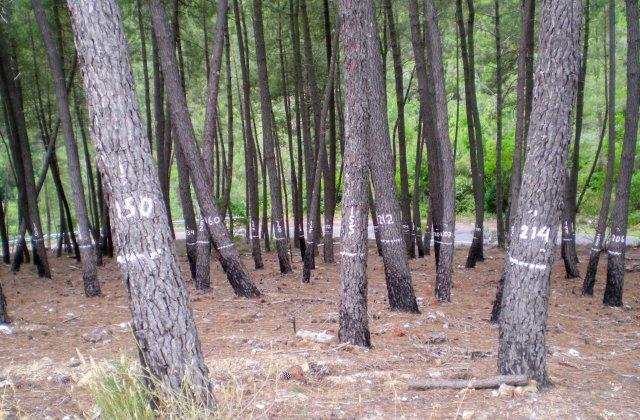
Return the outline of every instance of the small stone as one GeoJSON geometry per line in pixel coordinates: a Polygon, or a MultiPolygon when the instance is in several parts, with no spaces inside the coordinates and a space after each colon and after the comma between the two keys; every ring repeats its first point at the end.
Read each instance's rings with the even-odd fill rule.
{"type": "Polygon", "coordinates": [[[305,330],[301,330],[296,333],[297,337],[305,340],[318,342],[321,343],[331,343],[334,339],[334,335],[328,334],[324,331],[320,332],[314,332],[305,330]]]}
{"type": "Polygon", "coordinates": [[[0,332],[1,332],[7,335],[11,335],[14,334],[14,330],[13,329],[10,325],[6,324],[0,324],[0,332]]]}
{"type": "Polygon", "coordinates": [[[436,333],[430,337],[426,340],[426,344],[439,344],[443,343],[447,341],[447,336],[443,333],[436,333]]]}
{"type": "Polygon", "coordinates": [[[80,366],[81,363],[75,357],[71,357],[68,362],[67,366],[72,368],[80,366]]]}
{"type": "Polygon", "coordinates": [[[14,387],[14,383],[12,381],[7,379],[8,380],[4,380],[0,381],[0,389],[11,388],[9,387],[14,387]]]}
{"type": "Polygon", "coordinates": [[[89,333],[83,335],[82,338],[86,341],[92,343],[96,343],[101,342],[108,338],[108,337],[112,335],[112,332],[110,328],[106,327],[107,328],[99,328],[89,333]]]}
{"type": "Polygon", "coordinates": [[[464,410],[462,414],[462,419],[464,420],[468,420],[472,419],[475,413],[473,410],[464,410]]]}
{"type": "Polygon", "coordinates": [[[498,395],[501,397],[512,397],[514,393],[515,387],[505,384],[501,384],[499,388],[498,389],[498,395]]]}
{"type": "Polygon", "coordinates": [[[58,378],[58,383],[59,381],[60,385],[65,385],[71,382],[71,376],[67,374],[60,374],[58,378]]]}
{"type": "Polygon", "coordinates": [[[580,352],[575,349],[572,348],[567,351],[568,356],[569,355],[575,357],[580,357],[580,352]]]}

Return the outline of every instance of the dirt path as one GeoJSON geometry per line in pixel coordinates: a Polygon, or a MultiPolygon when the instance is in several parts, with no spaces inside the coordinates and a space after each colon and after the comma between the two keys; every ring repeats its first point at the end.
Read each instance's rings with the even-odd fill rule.
{"type": "MultiPolygon", "coordinates": [[[[486,261],[473,270],[463,269],[467,251],[461,247],[455,254],[456,265],[452,304],[442,305],[433,300],[434,263],[432,258],[411,261],[413,278],[422,314],[417,316],[388,311],[382,264],[371,249],[369,261],[369,308],[373,347],[369,350],[337,345],[309,342],[296,338],[291,324],[294,317],[298,330],[323,331],[336,336],[338,266],[319,263],[308,285],[299,284],[300,260],[296,254],[293,275],[279,275],[274,254],[265,254],[265,270],[252,272],[265,297],[257,302],[235,298],[218,265],[212,267],[213,292],[197,296],[190,281],[191,299],[211,376],[219,384],[215,393],[236,417],[382,417],[451,418],[463,414],[477,418],[513,417],[560,418],[626,418],[640,416],[640,272],[626,273],[624,307],[616,309],[601,306],[604,272],[600,271],[594,299],[580,297],[580,280],[564,280],[561,260],[555,265],[548,328],[548,363],[554,387],[535,394],[511,398],[493,397],[491,391],[408,391],[407,383],[420,378],[481,378],[496,373],[497,327],[487,322],[503,256],[496,248],[489,247],[486,261]],[[282,371],[303,372],[289,381],[280,379],[282,371]]],[[[29,265],[16,277],[1,266],[3,283],[13,321],[13,335],[0,334],[0,409],[27,417],[93,416],[96,408],[84,385],[88,366],[77,363],[78,354],[98,360],[117,360],[124,354],[135,359],[135,348],[127,323],[130,318],[125,292],[113,261],[100,269],[104,298],[88,299],[83,296],[80,269],[74,259],[53,259],[54,281],[39,280],[29,265]]],[[[579,249],[582,262],[588,258],[585,249],[579,249]]],[[[640,258],[640,250],[633,249],[629,253],[640,258]]],[[[181,257],[184,273],[188,272],[185,260],[181,257]]]]}

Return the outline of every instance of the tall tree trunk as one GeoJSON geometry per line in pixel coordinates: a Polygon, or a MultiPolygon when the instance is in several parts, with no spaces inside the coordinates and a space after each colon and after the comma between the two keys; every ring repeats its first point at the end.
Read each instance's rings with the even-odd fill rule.
{"type": "Polygon", "coordinates": [[[271,221],[274,226],[274,234],[281,273],[287,273],[292,272],[288,248],[288,239],[284,234],[284,225],[282,205],[281,185],[276,166],[273,138],[273,131],[271,115],[272,111],[271,97],[268,84],[266,53],[263,30],[262,13],[262,0],[254,0],[253,4],[254,22],[254,33],[256,45],[256,53],[257,67],[260,85],[260,92],[262,121],[263,155],[269,178],[270,192],[272,198],[271,203],[271,221]]]}
{"type": "Polygon", "coordinates": [[[564,202],[562,224],[562,234],[561,253],[564,263],[567,278],[576,278],[580,277],[576,250],[575,237],[576,201],[579,166],[581,133],[582,133],[584,101],[584,90],[588,60],[589,28],[589,7],[590,1],[586,0],[584,8],[584,20],[583,43],[580,72],[578,78],[576,105],[576,111],[575,134],[570,175],[568,176],[566,189],[564,197],[564,202]]]}
{"type": "Polygon", "coordinates": [[[189,264],[190,272],[192,279],[197,280],[197,233],[198,225],[196,219],[195,211],[191,195],[189,176],[189,169],[179,143],[176,143],[175,152],[176,161],[178,173],[178,183],[179,193],[182,209],[183,217],[185,225],[185,245],[187,257],[189,264]]]}
{"type": "Polygon", "coordinates": [[[10,318],[8,314],[7,307],[6,298],[3,292],[1,281],[0,283],[0,324],[5,324],[10,323],[10,318]]]}
{"type": "MultiPolygon", "coordinates": [[[[336,148],[337,144],[336,121],[335,102],[334,89],[332,89],[329,104],[329,127],[328,160],[327,171],[325,175],[324,204],[324,216],[325,220],[324,233],[324,263],[333,263],[334,259],[333,242],[334,238],[333,229],[337,194],[336,193],[336,148]]],[[[331,59],[333,54],[338,54],[337,48],[332,47],[331,25],[329,1],[323,0],[325,43],[328,71],[329,71],[331,59]]],[[[334,76],[334,80],[340,80],[334,76]]]]}
{"type": "Polygon", "coordinates": [[[162,194],[153,169],[151,152],[143,131],[134,84],[130,59],[117,2],[109,0],[98,3],[86,0],[69,0],[68,4],[75,35],[75,43],[79,54],[90,113],[91,128],[101,169],[105,174],[119,251],[118,260],[130,298],[134,333],[145,372],[154,377],[160,384],[183,394],[210,408],[215,408],[216,402],[211,392],[211,387],[185,285],[181,274],[173,241],[168,226],[167,216],[162,207],[162,194]]]}
{"type": "Polygon", "coordinates": [[[593,242],[590,250],[590,254],[586,273],[583,284],[582,295],[593,295],[593,288],[595,284],[600,255],[604,246],[605,235],[614,180],[616,131],[615,114],[616,64],[616,57],[615,50],[616,46],[615,31],[615,4],[614,0],[609,0],[608,4],[609,54],[609,63],[608,112],[609,116],[608,131],[608,139],[607,168],[601,206],[593,242]]]}
{"type": "Polygon", "coordinates": [[[483,252],[484,195],[484,165],[483,142],[476,94],[475,73],[475,47],[474,36],[475,10],[473,0],[467,0],[468,15],[466,29],[463,21],[462,0],[457,0],[456,7],[456,12],[461,41],[461,52],[463,60],[463,70],[465,82],[465,98],[469,136],[469,147],[474,194],[475,214],[475,224],[473,240],[469,250],[466,267],[471,268],[475,267],[477,261],[484,261],[483,252]]]}
{"type": "Polygon", "coordinates": [[[9,55],[5,40],[10,38],[6,35],[4,25],[0,25],[0,74],[2,95],[5,99],[12,131],[17,134],[11,137],[17,144],[13,145],[21,156],[22,168],[18,165],[18,161],[14,159],[18,172],[24,178],[24,191],[28,208],[30,228],[37,255],[34,255],[34,262],[38,260],[38,276],[51,278],[51,272],[43,239],[41,221],[38,206],[36,188],[34,177],[33,165],[24,113],[22,107],[21,93],[15,65],[9,55]]]}
{"type": "Polygon", "coordinates": [[[259,229],[258,172],[255,163],[255,142],[251,126],[250,85],[249,76],[248,59],[245,55],[245,51],[239,11],[238,0],[234,0],[233,4],[234,10],[234,16],[239,53],[241,74],[242,74],[243,104],[244,121],[246,126],[245,133],[245,144],[247,155],[247,159],[245,164],[248,187],[249,217],[250,235],[252,247],[252,254],[255,268],[259,269],[263,268],[263,264],[261,255],[259,229]]]}
{"type": "Polygon", "coordinates": [[[95,297],[101,294],[99,282],[97,276],[96,258],[93,246],[88,213],[84,193],[84,187],[77,146],[74,134],[67,92],[64,79],[62,58],[55,44],[53,35],[46,19],[45,11],[38,0],[32,0],[31,4],[40,30],[55,87],[57,107],[61,122],[66,151],[69,176],[71,182],[74,208],[79,232],[79,244],[83,277],[84,290],[87,297],[95,297]]]}
{"type": "Polygon", "coordinates": [[[367,139],[371,132],[367,78],[363,76],[371,71],[367,37],[371,32],[367,26],[373,23],[366,16],[371,13],[372,5],[369,1],[349,0],[340,0],[339,11],[344,58],[342,67],[344,76],[345,104],[345,143],[343,159],[344,163],[344,191],[342,201],[342,211],[339,301],[339,338],[341,342],[367,347],[371,346],[367,309],[367,224],[369,205],[367,198],[369,171],[366,155],[362,151],[367,149],[367,139]]]}
{"type": "Polygon", "coordinates": [[[412,210],[414,234],[416,244],[419,258],[423,258],[425,254],[424,243],[422,238],[421,225],[420,203],[421,189],[421,173],[423,152],[422,123],[423,125],[422,117],[423,113],[420,111],[417,125],[416,152],[414,178],[414,187],[412,199],[412,210]]]}
{"type": "MultiPolygon", "coordinates": [[[[234,145],[233,101],[232,86],[231,56],[229,31],[227,24],[225,27],[225,51],[226,79],[227,109],[227,157],[225,165],[225,180],[222,201],[221,211],[223,216],[226,216],[228,210],[230,205],[230,198],[233,175],[234,145]]],[[[229,217],[230,221],[231,224],[231,217],[229,217]]]]}
{"type": "Polygon", "coordinates": [[[436,140],[438,145],[440,178],[442,205],[442,211],[440,225],[439,251],[435,287],[436,298],[440,301],[450,301],[450,291],[452,283],[454,242],[455,230],[455,171],[449,135],[448,122],[447,97],[445,88],[444,69],[442,54],[442,44],[436,18],[435,8],[432,0],[425,0],[425,24],[427,32],[427,43],[428,67],[432,77],[434,87],[435,125],[436,140]]]}
{"type": "Polygon", "coordinates": [[[498,247],[504,249],[505,247],[505,235],[503,213],[503,205],[502,164],[503,108],[504,104],[503,89],[502,49],[502,41],[501,37],[499,0],[494,0],[494,18],[495,34],[496,56],[496,161],[495,165],[496,185],[496,213],[497,235],[498,247]]]}
{"type": "Polygon", "coordinates": [[[367,91],[369,111],[369,134],[367,138],[367,150],[376,203],[377,217],[380,230],[383,258],[389,303],[392,309],[414,313],[419,313],[411,279],[411,273],[408,262],[406,243],[403,239],[402,227],[400,221],[400,210],[397,200],[387,115],[387,104],[381,54],[379,48],[377,31],[375,21],[375,6],[373,1],[366,1],[362,17],[367,31],[367,53],[366,72],[360,75],[367,79],[367,91]]]}
{"type": "Polygon", "coordinates": [[[582,4],[580,0],[542,0],[542,9],[538,66],[535,79],[534,98],[522,184],[518,201],[518,212],[512,225],[513,231],[505,264],[505,279],[499,333],[498,367],[501,374],[525,374],[536,380],[543,386],[548,385],[549,377],[547,370],[545,337],[550,289],[550,277],[555,256],[557,229],[560,222],[564,184],[556,181],[565,179],[567,158],[572,129],[572,113],[580,64],[579,51],[582,4]],[[554,103],[554,112],[548,112],[549,103],[554,103]],[[545,185],[545,190],[541,193],[540,184],[545,185]]]}
{"type": "MultiPolygon", "coordinates": [[[[521,29],[519,41],[517,62],[518,68],[516,86],[516,116],[514,148],[509,187],[509,206],[506,220],[505,231],[508,232],[507,241],[509,241],[512,233],[512,222],[517,212],[518,200],[522,176],[524,143],[527,136],[531,99],[529,83],[532,79],[529,75],[532,69],[533,55],[535,11],[535,0],[522,0],[521,7],[521,29]]],[[[504,285],[504,271],[499,280],[492,308],[491,321],[496,323],[499,318],[504,285]]]]}
{"type": "Polygon", "coordinates": [[[418,78],[418,88],[420,100],[420,110],[423,122],[421,135],[426,146],[427,155],[429,202],[429,212],[431,219],[428,218],[423,242],[429,250],[432,225],[434,232],[434,245],[436,265],[439,260],[439,248],[441,240],[442,203],[443,204],[440,161],[440,154],[435,130],[436,124],[436,112],[433,99],[435,92],[432,75],[427,66],[425,55],[425,44],[421,27],[418,0],[409,0],[409,16],[411,28],[411,39],[418,78]]]}
{"type": "Polygon", "coordinates": [[[514,148],[509,190],[509,209],[506,230],[510,232],[512,221],[516,214],[522,174],[524,147],[527,135],[531,100],[529,83],[533,57],[535,10],[535,0],[522,0],[521,9],[521,32],[519,41],[517,65],[518,69],[516,87],[516,120],[514,148]]]}
{"type": "Polygon", "coordinates": [[[141,51],[143,68],[144,86],[145,113],[146,121],[147,136],[149,140],[149,144],[153,145],[152,130],[151,103],[150,96],[150,87],[146,43],[146,36],[143,22],[141,0],[136,0],[136,8],[141,46],[141,51]]]}
{"type": "Polygon", "coordinates": [[[603,303],[609,306],[622,306],[623,292],[625,253],[631,178],[634,171],[634,163],[637,141],[638,119],[640,100],[640,50],[640,30],[638,26],[638,0],[626,0],[627,32],[627,95],[625,127],[614,205],[611,224],[611,240],[608,247],[607,281],[604,294],[603,303]]]}
{"type": "MultiPolygon", "coordinates": [[[[335,78],[336,56],[335,54],[330,62],[330,67],[324,92],[318,136],[319,143],[315,166],[314,181],[312,193],[311,208],[309,218],[316,221],[320,207],[320,184],[323,173],[328,170],[327,166],[322,163],[326,161],[326,149],[324,128],[324,124],[330,103],[331,94],[333,89],[333,85],[335,78]]],[[[304,256],[304,261],[303,274],[301,279],[302,283],[308,283],[310,279],[310,271],[314,266],[314,259],[315,245],[318,241],[319,235],[319,229],[310,229],[306,248],[304,256]]],[[[338,47],[338,31],[335,31],[333,42],[335,51],[338,47]]]]}
{"type": "Polygon", "coordinates": [[[10,256],[10,250],[8,237],[6,217],[2,201],[2,197],[0,194],[0,240],[2,243],[2,259],[4,264],[10,264],[11,261],[10,256]]]}
{"type": "Polygon", "coordinates": [[[188,112],[186,100],[180,79],[177,62],[172,46],[174,42],[167,24],[164,10],[160,0],[151,0],[150,7],[153,25],[156,33],[162,67],[169,99],[172,119],[175,123],[177,138],[186,158],[200,208],[208,230],[213,240],[215,248],[220,252],[220,261],[230,283],[237,295],[247,297],[256,297],[260,295],[259,290],[253,284],[249,273],[244,266],[223,222],[212,192],[211,178],[206,167],[203,158],[198,149],[192,124],[188,112]]]}
{"type": "Polygon", "coordinates": [[[398,142],[399,167],[400,171],[400,206],[402,217],[402,230],[408,254],[410,258],[415,258],[415,249],[411,234],[412,230],[412,224],[410,208],[407,163],[406,140],[404,114],[404,90],[402,60],[399,38],[396,26],[393,10],[393,6],[391,0],[384,0],[385,14],[389,30],[389,38],[391,46],[394,72],[397,114],[398,142]]]}

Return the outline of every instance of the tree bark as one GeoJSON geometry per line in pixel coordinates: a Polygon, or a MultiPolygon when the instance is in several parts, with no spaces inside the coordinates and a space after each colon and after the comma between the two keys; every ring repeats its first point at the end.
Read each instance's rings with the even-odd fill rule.
{"type": "Polygon", "coordinates": [[[608,5],[609,53],[609,65],[608,112],[609,116],[608,131],[607,168],[601,206],[593,242],[591,248],[582,290],[582,295],[593,295],[593,290],[596,280],[597,270],[601,253],[605,243],[605,237],[607,221],[609,217],[609,212],[611,197],[611,193],[613,189],[615,165],[616,132],[615,113],[616,65],[616,57],[615,50],[616,46],[615,31],[615,4],[614,0],[609,0],[608,5]]]}
{"type": "MultiPolygon", "coordinates": [[[[324,204],[324,215],[325,223],[323,235],[324,239],[324,245],[323,254],[325,263],[334,263],[334,258],[333,243],[334,239],[333,228],[337,195],[336,192],[336,148],[337,142],[336,123],[335,100],[334,89],[332,89],[329,102],[329,137],[327,161],[327,171],[325,175],[324,204]]],[[[325,36],[325,44],[327,60],[327,71],[330,72],[330,67],[331,59],[334,54],[337,56],[338,47],[332,47],[331,24],[329,2],[328,0],[323,0],[323,4],[325,36]]],[[[339,83],[340,79],[333,76],[339,83]]],[[[333,86],[337,85],[334,81],[333,86]]]]}
{"type": "Polygon", "coordinates": [[[84,291],[87,297],[101,296],[100,286],[97,276],[96,258],[93,246],[87,207],[85,202],[84,187],[78,153],[77,145],[74,134],[67,92],[64,79],[62,58],[56,45],[43,8],[39,0],[32,0],[31,2],[41,35],[55,87],[57,107],[60,118],[66,150],[68,170],[72,188],[73,202],[78,228],[79,246],[83,276],[84,291]]]}
{"type": "Polygon", "coordinates": [[[545,337],[552,265],[555,258],[555,247],[558,225],[560,221],[564,184],[556,181],[566,177],[566,163],[572,128],[572,113],[580,64],[579,59],[580,27],[582,7],[581,0],[542,0],[542,8],[539,56],[535,79],[533,108],[528,136],[528,148],[518,206],[505,264],[505,278],[499,332],[498,366],[500,374],[523,374],[535,379],[543,386],[548,385],[549,379],[546,363],[546,348],[545,337]],[[550,103],[554,104],[554,112],[549,112],[550,103]]]}
{"type": "Polygon", "coordinates": [[[502,50],[502,41],[501,37],[499,0],[494,0],[494,13],[496,56],[496,162],[495,166],[496,184],[496,213],[497,235],[498,247],[504,249],[505,247],[505,237],[503,213],[503,203],[504,199],[503,195],[502,174],[502,147],[503,125],[503,108],[504,104],[503,89],[502,50]]]}
{"type": "Polygon", "coordinates": [[[19,82],[14,65],[9,55],[9,51],[4,40],[9,39],[6,35],[4,27],[0,31],[0,76],[2,88],[2,95],[5,99],[12,130],[16,134],[10,137],[19,144],[14,145],[21,157],[22,165],[21,168],[18,161],[14,159],[18,172],[19,178],[25,179],[23,184],[28,210],[30,228],[34,245],[34,250],[38,252],[34,257],[34,262],[38,261],[38,275],[42,277],[51,278],[51,272],[42,233],[42,228],[38,206],[33,166],[24,112],[23,113],[19,82]]]}
{"type": "Polygon", "coordinates": [[[259,269],[263,268],[260,245],[259,224],[258,172],[255,163],[255,142],[251,125],[251,104],[248,59],[245,55],[244,43],[239,11],[238,0],[234,0],[233,4],[236,29],[236,33],[238,41],[239,57],[242,80],[244,121],[246,126],[245,135],[245,145],[247,152],[247,160],[245,164],[248,186],[249,216],[250,236],[252,248],[252,254],[255,268],[259,269]]]}
{"type": "MultiPolygon", "coordinates": [[[[323,173],[329,169],[323,162],[326,162],[326,149],[324,128],[324,124],[330,103],[331,95],[335,78],[336,55],[334,55],[330,63],[330,67],[324,92],[318,136],[319,145],[315,165],[314,182],[312,191],[311,210],[309,216],[310,220],[317,220],[320,208],[320,184],[323,173]]],[[[306,246],[304,257],[303,274],[301,279],[302,283],[308,283],[310,279],[310,273],[312,268],[314,268],[314,261],[315,245],[318,241],[319,235],[319,229],[310,229],[308,233],[307,248],[306,246]]],[[[335,31],[333,42],[334,46],[333,49],[337,50],[338,36],[339,32],[335,31]]],[[[332,235],[332,228],[329,234],[332,235]]]]}
{"type": "Polygon", "coordinates": [[[150,92],[150,87],[148,67],[146,43],[146,37],[143,22],[141,0],[136,0],[136,8],[141,46],[141,52],[143,68],[144,86],[145,113],[146,117],[146,122],[147,136],[149,140],[149,144],[153,145],[152,130],[152,124],[150,92]]]}
{"type": "Polygon", "coordinates": [[[583,43],[580,72],[578,78],[576,105],[576,123],[571,170],[567,182],[564,203],[562,225],[562,234],[561,253],[564,263],[567,278],[576,278],[580,277],[575,240],[576,199],[579,168],[580,148],[581,137],[583,122],[584,98],[584,91],[588,59],[589,29],[589,7],[590,1],[586,0],[584,8],[584,20],[583,43]]]}
{"type": "Polygon", "coordinates": [[[463,64],[463,70],[465,85],[465,98],[467,118],[470,157],[474,195],[475,215],[475,223],[474,234],[466,262],[466,268],[474,268],[477,261],[484,261],[483,252],[484,195],[484,162],[482,134],[476,95],[475,72],[475,47],[474,36],[475,10],[473,0],[467,0],[468,14],[466,28],[463,19],[462,0],[456,0],[456,13],[461,42],[461,52],[463,64]]]}
{"type": "Polygon", "coordinates": [[[130,298],[134,333],[145,372],[154,377],[161,385],[183,394],[210,408],[215,408],[216,403],[211,391],[211,387],[186,289],[181,273],[166,214],[163,209],[160,185],[154,174],[151,152],[144,134],[120,12],[115,1],[107,0],[97,3],[87,0],[68,0],[70,15],[75,34],[75,43],[80,57],[83,79],[90,111],[91,128],[99,164],[106,177],[105,181],[111,203],[110,211],[115,224],[116,238],[119,250],[118,260],[130,298]]]}
{"type": "Polygon", "coordinates": [[[164,10],[160,0],[151,0],[150,5],[152,20],[158,43],[161,62],[169,99],[172,118],[175,122],[177,138],[185,155],[195,189],[199,205],[208,230],[216,248],[220,253],[221,264],[234,291],[237,295],[247,297],[256,297],[261,295],[252,282],[249,273],[244,266],[223,222],[212,192],[213,190],[210,175],[207,170],[202,156],[199,152],[180,79],[177,62],[172,46],[174,42],[167,24],[164,10]]]}
{"type": "Polygon", "coordinates": [[[442,54],[442,47],[433,0],[425,0],[425,24],[427,32],[427,43],[428,67],[432,77],[434,87],[435,125],[440,163],[439,167],[442,203],[442,212],[440,221],[438,258],[435,288],[436,298],[440,301],[450,301],[450,290],[452,285],[453,259],[455,232],[455,171],[449,135],[448,122],[447,97],[445,88],[444,69],[442,54]]]}
{"type": "Polygon", "coordinates": [[[268,174],[271,197],[271,221],[274,225],[274,234],[281,273],[288,273],[292,271],[289,255],[288,240],[284,234],[284,225],[282,205],[281,185],[276,166],[273,138],[273,131],[271,115],[272,111],[271,97],[268,84],[268,79],[265,44],[264,40],[262,16],[262,0],[254,0],[254,33],[256,45],[256,56],[260,88],[261,109],[262,119],[263,155],[268,174]]]}
{"type": "Polygon", "coordinates": [[[367,138],[371,133],[367,77],[362,76],[371,72],[368,39],[373,22],[367,17],[372,11],[373,4],[368,1],[350,0],[340,0],[339,6],[340,30],[343,48],[343,68],[345,103],[345,143],[343,159],[344,163],[344,190],[342,202],[339,303],[339,338],[341,342],[367,347],[371,346],[367,309],[367,224],[369,205],[367,198],[369,171],[366,155],[362,151],[367,149],[367,138]]]}
{"type": "Polygon", "coordinates": [[[378,43],[378,36],[375,20],[375,4],[367,0],[362,17],[366,32],[368,57],[366,71],[359,76],[367,78],[367,91],[369,111],[369,134],[367,138],[367,150],[376,203],[377,216],[381,239],[383,258],[389,303],[392,309],[414,313],[419,313],[411,279],[411,273],[408,262],[406,243],[403,238],[399,206],[397,200],[396,189],[389,135],[386,94],[381,55],[378,43]]]}
{"type": "Polygon", "coordinates": [[[625,269],[624,265],[625,261],[626,240],[631,179],[634,171],[634,163],[637,141],[638,119],[640,100],[640,66],[639,62],[640,32],[638,25],[638,0],[626,0],[627,32],[627,97],[624,135],[616,188],[616,192],[611,224],[611,238],[608,248],[607,280],[604,294],[603,303],[609,306],[622,306],[623,298],[623,286],[625,269]]]}
{"type": "Polygon", "coordinates": [[[8,314],[7,307],[6,298],[3,292],[1,281],[0,283],[0,324],[5,324],[10,323],[10,318],[8,314]]]}
{"type": "Polygon", "coordinates": [[[393,6],[391,0],[384,0],[385,14],[389,30],[389,38],[391,46],[393,63],[397,113],[398,147],[400,178],[400,206],[402,217],[402,230],[408,254],[410,258],[415,258],[415,249],[411,234],[412,230],[412,224],[410,208],[407,163],[406,140],[404,114],[404,88],[401,49],[393,11],[393,6]]]}

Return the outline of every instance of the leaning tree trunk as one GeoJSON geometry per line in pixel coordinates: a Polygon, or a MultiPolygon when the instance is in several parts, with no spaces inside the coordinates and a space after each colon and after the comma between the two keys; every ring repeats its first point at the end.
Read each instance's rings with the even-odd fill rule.
{"type": "Polygon", "coordinates": [[[427,43],[428,67],[431,73],[434,87],[435,129],[437,137],[441,174],[440,179],[442,203],[442,211],[440,225],[439,251],[435,287],[436,298],[440,301],[450,301],[450,291],[452,283],[454,242],[455,238],[455,170],[449,135],[448,124],[447,98],[446,94],[442,53],[442,44],[439,30],[437,25],[435,8],[432,0],[425,0],[425,24],[427,32],[427,43]]]}
{"type": "Polygon", "coordinates": [[[500,322],[498,365],[501,374],[525,374],[536,380],[543,386],[549,385],[549,377],[546,364],[546,348],[545,337],[550,289],[550,277],[555,254],[557,228],[560,221],[564,183],[560,182],[566,175],[566,163],[572,128],[572,113],[580,64],[579,59],[580,28],[582,5],[581,0],[542,0],[539,61],[535,79],[534,98],[528,141],[527,154],[518,206],[505,265],[505,279],[500,322]],[[554,112],[549,112],[549,103],[554,103],[554,112]]]}
{"type": "Polygon", "coordinates": [[[424,241],[423,243],[421,228],[420,200],[421,192],[421,187],[420,183],[423,153],[423,147],[424,143],[422,135],[422,112],[420,112],[417,125],[416,152],[414,179],[414,187],[412,201],[412,211],[414,234],[419,258],[423,258],[425,254],[424,241]]]}
{"type": "Polygon", "coordinates": [[[55,87],[57,107],[60,117],[61,125],[65,142],[65,146],[69,176],[71,183],[75,213],[78,229],[78,235],[85,295],[89,297],[101,296],[100,286],[97,276],[96,258],[92,241],[92,237],[84,193],[84,187],[77,146],[74,134],[67,92],[64,79],[62,58],[55,44],[52,32],[46,19],[45,12],[39,0],[32,0],[32,6],[41,34],[55,87]]]}
{"type": "Polygon", "coordinates": [[[176,134],[186,158],[198,201],[205,223],[214,243],[215,248],[219,251],[221,264],[234,291],[237,295],[247,297],[258,297],[260,293],[253,283],[249,273],[240,259],[239,254],[229,236],[226,226],[223,221],[214,197],[211,179],[197,145],[195,136],[179,74],[177,62],[173,48],[174,43],[166,19],[164,8],[160,0],[151,0],[150,5],[153,24],[156,33],[162,67],[169,99],[172,118],[176,123],[176,134]]]}
{"type": "Polygon", "coordinates": [[[262,117],[263,155],[268,173],[271,197],[271,217],[274,228],[274,234],[281,273],[287,273],[292,271],[289,255],[288,239],[284,233],[284,225],[282,205],[281,184],[276,165],[273,140],[273,131],[271,115],[272,111],[271,96],[269,91],[265,44],[264,40],[262,16],[262,0],[254,0],[254,28],[256,47],[256,56],[260,88],[261,109],[262,117]]]}
{"type": "Polygon", "coordinates": [[[5,324],[10,323],[10,319],[8,314],[7,309],[6,299],[2,289],[2,285],[0,281],[0,324],[5,324]]]}
{"type": "Polygon", "coordinates": [[[388,25],[392,54],[394,73],[397,114],[398,144],[399,165],[400,173],[400,205],[402,217],[402,226],[405,243],[409,257],[415,258],[415,249],[411,234],[412,230],[412,223],[410,209],[407,162],[406,140],[404,114],[404,94],[402,60],[399,38],[393,12],[393,6],[391,0],[384,0],[385,15],[388,25]]]}
{"type": "Polygon", "coordinates": [[[400,212],[396,196],[396,189],[387,115],[386,91],[382,63],[382,57],[379,49],[377,28],[375,22],[375,6],[373,1],[366,1],[363,8],[362,23],[367,31],[367,58],[365,72],[359,76],[367,79],[367,91],[369,111],[369,134],[367,138],[367,150],[376,203],[377,216],[381,239],[383,259],[389,303],[392,309],[414,313],[419,312],[411,280],[411,273],[408,262],[407,249],[403,236],[400,212]]]}
{"type": "Polygon", "coordinates": [[[178,182],[179,194],[182,207],[183,218],[185,225],[185,247],[191,276],[194,281],[197,277],[197,231],[198,227],[195,214],[191,193],[189,178],[189,171],[186,159],[179,144],[175,145],[175,156],[178,174],[178,182]]]}
{"type": "Polygon", "coordinates": [[[114,0],[107,0],[97,3],[87,0],[69,0],[68,4],[90,112],[91,129],[98,161],[112,205],[110,209],[118,248],[118,260],[129,295],[133,321],[133,329],[144,369],[163,386],[182,393],[211,408],[216,405],[189,301],[167,219],[159,183],[154,173],[152,156],[140,116],[130,60],[118,5],[114,0]]]}
{"type": "Polygon", "coordinates": [[[576,278],[580,277],[575,239],[576,237],[575,222],[576,216],[576,201],[580,151],[580,146],[583,121],[584,99],[584,90],[587,67],[589,36],[589,0],[586,0],[584,8],[584,20],[583,43],[580,72],[578,78],[576,105],[576,116],[574,144],[573,149],[571,170],[567,182],[563,212],[562,225],[561,229],[562,233],[561,254],[563,259],[567,278],[576,278]]]}
{"type": "Polygon", "coordinates": [[[590,251],[586,274],[584,279],[582,293],[584,295],[593,295],[593,290],[596,280],[597,270],[601,253],[604,245],[606,227],[609,216],[609,210],[614,179],[616,131],[615,116],[616,61],[615,47],[616,49],[615,26],[615,4],[614,0],[609,0],[608,6],[609,10],[608,16],[609,34],[609,86],[608,91],[609,95],[608,104],[609,125],[608,126],[608,141],[607,166],[605,182],[600,211],[593,242],[590,251]]]}
{"type": "Polygon", "coordinates": [[[246,127],[245,134],[245,141],[247,152],[247,160],[245,163],[246,173],[248,184],[249,218],[250,236],[252,248],[252,254],[255,268],[259,269],[263,268],[263,264],[261,255],[259,231],[259,215],[258,182],[257,169],[255,163],[255,143],[251,126],[250,90],[250,86],[248,70],[248,59],[245,55],[243,36],[241,28],[238,0],[234,0],[234,17],[238,42],[240,67],[242,76],[243,104],[242,108],[246,127]]]}
{"type": "Polygon", "coordinates": [[[343,65],[345,104],[345,144],[343,157],[344,165],[344,191],[342,201],[342,211],[339,302],[340,342],[367,347],[371,346],[367,309],[367,225],[369,206],[368,194],[369,172],[366,155],[362,151],[367,149],[367,139],[371,132],[368,97],[368,78],[362,76],[370,72],[370,55],[366,47],[372,21],[366,17],[372,12],[372,4],[367,1],[355,0],[340,0],[339,6],[340,30],[343,48],[343,65]]]}
{"type": "Polygon", "coordinates": [[[603,303],[609,306],[622,306],[626,239],[631,178],[633,174],[634,162],[637,140],[638,118],[640,99],[640,71],[639,64],[640,30],[638,26],[638,0],[626,0],[627,18],[627,97],[625,125],[625,129],[616,190],[616,195],[611,224],[611,240],[608,247],[608,257],[607,280],[604,294],[603,303]]]}

